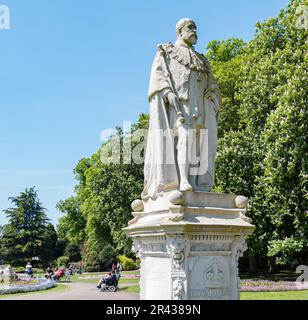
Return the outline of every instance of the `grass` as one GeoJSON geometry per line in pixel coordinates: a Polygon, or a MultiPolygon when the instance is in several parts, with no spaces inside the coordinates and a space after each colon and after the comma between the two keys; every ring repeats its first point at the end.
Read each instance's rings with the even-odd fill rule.
{"type": "Polygon", "coordinates": [[[72,277],[71,275],[71,282],[86,283],[93,283],[93,284],[98,282],[99,279],[84,279],[78,278],[81,276],[77,275],[73,275],[72,277]]]}
{"type": "Polygon", "coordinates": [[[120,292],[137,293],[141,292],[140,291],[139,285],[134,285],[136,286],[132,286],[122,287],[120,290],[120,292]]]}
{"type": "MultiPolygon", "coordinates": [[[[71,276],[71,280],[72,282],[87,283],[96,284],[99,280],[99,278],[95,279],[87,279],[84,277],[91,276],[102,276],[107,274],[107,272],[102,272],[98,273],[88,273],[80,275],[75,275],[71,276]]],[[[127,278],[127,279],[122,277],[120,280],[120,284],[127,283],[136,283],[136,285],[139,281],[139,277],[131,278],[127,278]]],[[[121,274],[124,275],[131,275],[135,276],[139,275],[139,271],[122,271],[121,274]]]]}
{"type": "MultiPolygon", "coordinates": [[[[92,283],[90,284],[98,283],[99,279],[81,279],[77,277],[73,276],[72,278],[71,276],[71,282],[84,283],[92,283]]],[[[120,279],[120,284],[123,283],[138,283],[139,281],[139,279],[120,279]]]]}
{"type": "MultiPolygon", "coordinates": [[[[278,292],[242,292],[241,295],[241,300],[308,300],[308,290],[304,290],[300,291],[296,291],[278,292]]],[[[129,286],[125,287],[125,286],[121,288],[121,292],[139,293],[140,291],[139,285],[134,285],[136,286],[129,286]]]]}
{"type": "Polygon", "coordinates": [[[308,300],[308,290],[303,290],[301,291],[296,291],[276,292],[242,292],[240,296],[241,296],[241,300],[308,300]]]}
{"type": "Polygon", "coordinates": [[[139,283],[140,279],[138,278],[133,278],[129,279],[120,279],[120,283],[139,283]]]}
{"type": "Polygon", "coordinates": [[[139,270],[136,270],[132,271],[123,271],[120,273],[124,274],[137,275],[141,274],[140,273],[140,271],[139,270]]]}
{"type": "MultiPolygon", "coordinates": [[[[100,272],[86,272],[81,274],[81,276],[88,276],[95,275],[108,274],[106,273],[111,272],[109,269],[108,271],[100,272]]],[[[121,274],[126,275],[139,275],[140,273],[140,271],[138,270],[134,270],[130,271],[121,271],[121,274]]]]}
{"type": "Polygon", "coordinates": [[[39,294],[42,295],[49,293],[53,293],[57,292],[58,293],[68,291],[70,290],[70,287],[68,285],[62,284],[58,284],[57,286],[46,290],[40,291],[31,292],[27,293],[18,293],[14,294],[0,295],[0,299],[17,297],[20,296],[27,296],[39,294]]]}
{"type": "MultiPolygon", "coordinates": [[[[242,292],[241,295],[241,300],[308,300],[308,290],[304,290],[302,291],[298,291],[276,292],[242,292]]],[[[139,293],[140,291],[139,285],[134,286],[121,287],[121,292],[139,293]]]]}

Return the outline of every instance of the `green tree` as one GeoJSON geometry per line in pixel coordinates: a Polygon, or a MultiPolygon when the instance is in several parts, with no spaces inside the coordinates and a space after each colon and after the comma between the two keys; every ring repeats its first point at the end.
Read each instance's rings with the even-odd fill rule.
{"type": "Polygon", "coordinates": [[[64,214],[59,220],[59,223],[57,227],[58,235],[60,239],[66,239],[69,243],[81,244],[85,239],[85,231],[86,221],[82,214],[79,201],[78,201],[77,197],[71,197],[63,201],[60,201],[57,205],[57,209],[64,214]]]}
{"type": "Polygon", "coordinates": [[[3,231],[3,229],[4,231],[3,226],[0,225],[0,265],[4,263],[4,248],[2,243],[3,231]]]}
{"type": "Polygon", "coordinates": [[[239,111],[240,102],[237,96],[238,92],[238,88],[242,74],[242,69],[244,62],[243,55],[245,51],[246,44],[240,39],[232,38],[224,41],[219,41],[215,40],[210,42],[207,47],[206,57],[211,61],[211,66],[220,87],[222,95],[222,104],[220,114],[219,137],[223,137],[225,133],[232,131],[237,131],[240,123],[238,111],[239,111]]]}
{"type": "MultiPolygon", "coordinates": [[[[122,230],[132,218],[131,211],[131,202],[140,197],[143,187],[143,164],[129,163],[124,163],[129,160],[125,154],[124,141],[130,140],[132,144],[132,150],[142,139],[142,135],[132,134],[148,127],[149,119],[148,115],[142,114],[137,122],[133,127],[131,133],[123,133],[121,129],[117,127],[117,138],[120,144],[117,150],[120,160],[126,159],[126,161],[119,161],[114,163],[101,160],[102,152],[106,155],[110,155],[114,144],[114,136],[104,143],[100,149],[89,158],[80,159],[74,171],[77,179],[76,192],[76,196],[59,202],[57,208],[65,214],[60,220],[58,227],[59,237],[67,239],[69,244],[78,244],[82,246],[82,257],[85,267],[89,271],[99,271],[103,266],[100,254],[109,245],[112,247],[115,254],[126,254],[131,255],[131,240],[126,237],[122,230]]],[[[144,150],[141,150],[141,156],[144,156],[144,150]]]]}
{"type": "Polygon", "coordinates": [[[44,249],[39,257],[40,257],[42,261],[42,265],[47,263],[48,265],[48,262],[53,261],[57,258],[56,253],[56,249],[58,238],[57,233],[53,224],[49,223],[47,223],[42,234],[43,244],[44,249]]]}
{"type": "Polygon", "coordinates": [[[9,199],[13,204],[15,206],[4,211],[9,221],[4,227],[1,241],[4,255],[5,261],[14,265],[22,265],[28,260],[30,260],[34,257],[39,257],[41,263],[54,259],[54,249],[57,238],[55,231],[52,225],[48,223],[48,219],[44,209],[38,198],[37,191],[33,188],[27,189],[18,196],[9,198],[9,199]]]}
{"type": "Polygon", "coordinates": [[[293,0],[278,16],[257,24],[257,32],[253,40],[239,51],[233,40],[229,42],[214,42],[210,48],[209,58],[215,60],[213,64],[223,93],[231,102],[234,98],[231,109],[223,105],[219,149],[217,160],[217,190],[244,194],[251,198],[248,214],[252,217],[257,229],[249,241],[249,255],[269,256],[269,271],[275,271],[275,262],[290,266],[301,261],[307,249],[307,216],[305,212],[307,205],[307,162],[305,158],[307,151],[307,53],[307,30],[298,28],[297,23],[298,17],[296,13],[299,7],[304,1],[293,0]],[[238,61],[238,70],[229,72],[228,68],[224,69],[224,65],[238,61]],[[234,78],[233,72],[238,72],[238,77],[234,78]],[[235,115],[235,122],[230,118],[235,115]]]}

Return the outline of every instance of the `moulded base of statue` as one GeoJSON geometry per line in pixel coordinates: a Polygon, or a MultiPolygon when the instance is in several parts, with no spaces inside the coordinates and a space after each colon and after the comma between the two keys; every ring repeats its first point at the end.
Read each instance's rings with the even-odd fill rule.
{"type": "Polygon", "coordinates": [[[134,218],[129,222],[129,226],[123,229],[127,235],[133,239],[133,249],[141,260],[140,289],[140,300],[239,300],[240,284],[238,270],[238,259],[247,248],[245,239],[252,233],[255,227],[251,223],[251,219],[245,216],[248,199],[242,196],[204,192],[190,192],[171,191],[162,193],[154,199],[135,200],[132,204],[134,218]]]}

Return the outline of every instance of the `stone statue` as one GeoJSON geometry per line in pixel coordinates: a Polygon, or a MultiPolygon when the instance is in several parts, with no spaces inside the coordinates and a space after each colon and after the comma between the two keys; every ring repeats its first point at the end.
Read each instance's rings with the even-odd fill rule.
{"type": "Polygon", "coordinates": [[[140,300],[239,300],[240,287],[238,268],[238,259],[246,249],[245,240],[254,230],[251,219],[245,216],[248,201],[246,197],[233,194],[210,192],[214,182],[214,165],[217,148],[217,130],[221,101],[221,95],[207,59],[193,49],[197,41],[196,26],[193,20],[185,18],[179,21],[176,26],[177,40],[175,44],[170,43],[158,46],[158,52],[153,64],[149,88],[150,122],[144,168],[145,182],[142,198],[132,201],[133,218],[123,230],[127,236],[133,239],[133,249],[141,260],[140,285],[140,300]],[[162,269],[163,277],[156,277],[162,269]]]}
{"type": "Polygon", "coordinates": [[[193,20],[186,18],[180,20],[176,26],[177,40],[175,44],[170,43],[158,46],[158,52],[154,61],[152,69],[148,96],[150,104],[150,123],[145,160],[145,185],[143,193],[143,199],[149,198],[155,198],[162,192],[174,190],[187,191],[211,191],[214,181],[214,164],[217,147],[217,129],[221,99],[220,92],[207,59],[201,54],[195,51],[194,46],[197,41],[196,25],[193,20]]]}

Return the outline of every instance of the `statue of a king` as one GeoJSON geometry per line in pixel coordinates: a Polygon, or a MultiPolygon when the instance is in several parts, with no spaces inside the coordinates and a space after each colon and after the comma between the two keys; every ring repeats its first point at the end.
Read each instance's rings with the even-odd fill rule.
{"type": "Polygon", "coordinates": [[[195,51],[194,46],[197,42],[196,23],[191,19],[186,18],[180,20],[176,26],[177,41],[173,44],[171,43],[160,45],[152,67],[148,97],[150,104],[150,122],[144,168],[145,180],[143,199],[149,198],[155,198],[161,193],[173,190],[188,191],[210,191],[214,183],[214,165],[217,148],[217,130],[221,100],[219,88],[211,70],[209,62],[203,55],[195,51]]]}

